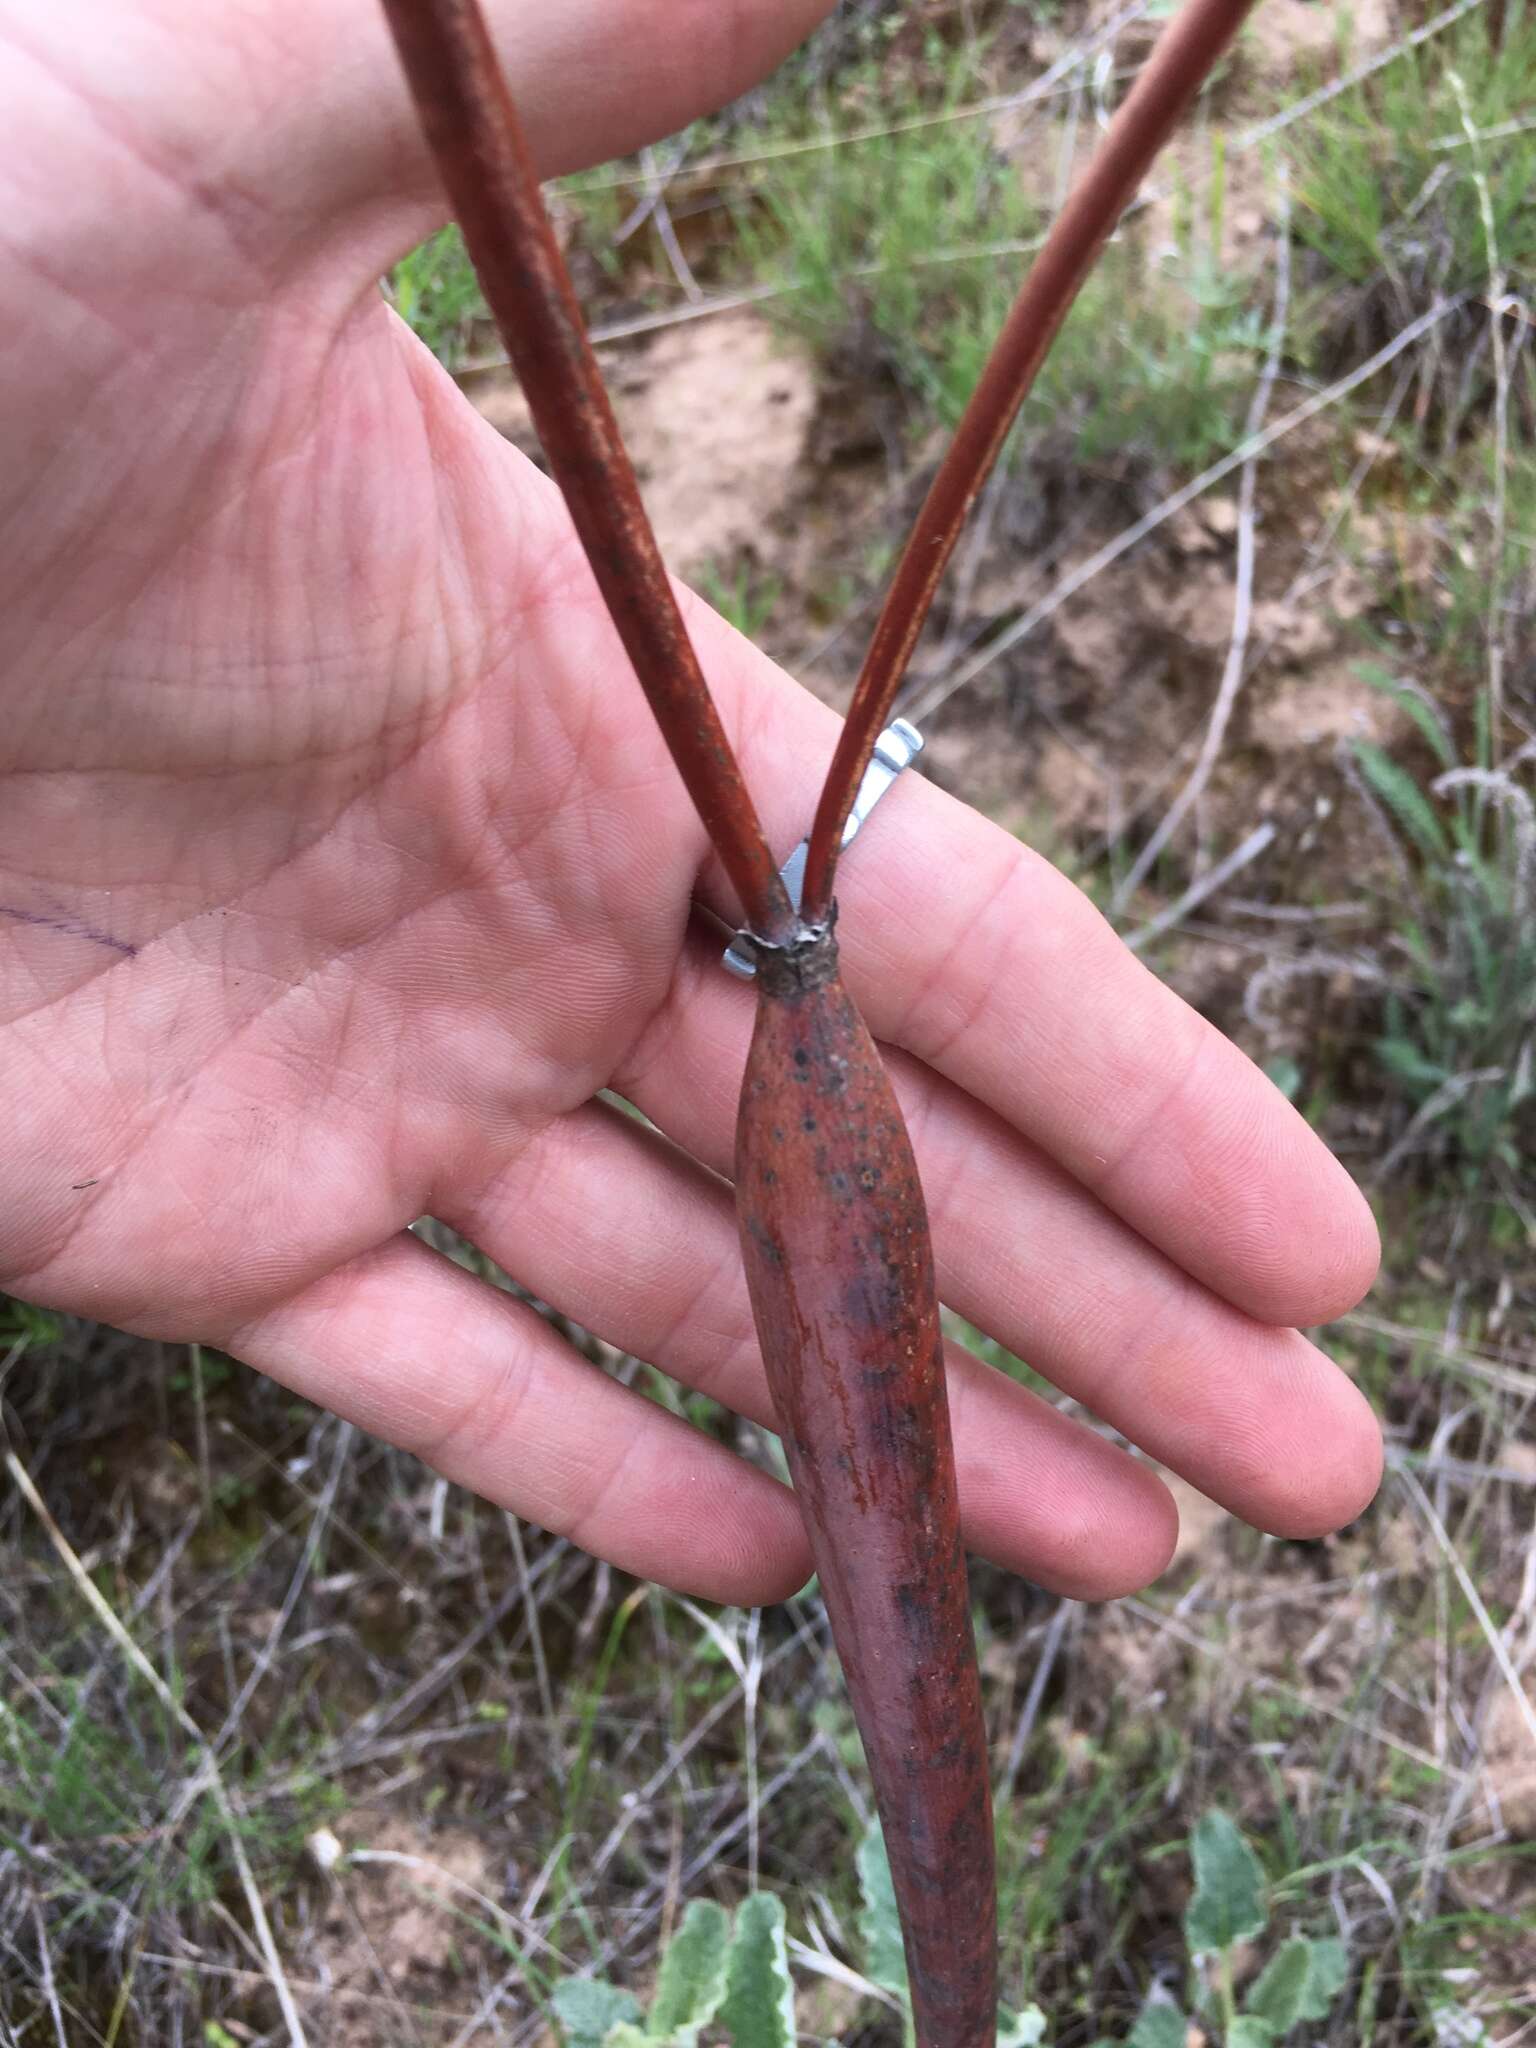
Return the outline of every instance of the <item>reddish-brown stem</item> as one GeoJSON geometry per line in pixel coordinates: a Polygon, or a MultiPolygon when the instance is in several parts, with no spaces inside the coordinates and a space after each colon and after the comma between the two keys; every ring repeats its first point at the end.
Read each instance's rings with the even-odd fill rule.
{"type": "Polygon", "coordinates": [[[611,615],[697,811],[738,897],[749,928],[765,939],[784,940],[797,929],[796,919],[683,623],[547,216],[519,120],[476,0],[383,0],[386,12],[421,121],[485,294],[527,396],[539,435],[611,615]]]}
{"type": "Polygon", "coordinates": [[[688,641],[639,498],[476,0],[384,0],[429,140],[598,582],[682,774],[759,940],[758,1015],[738,1119],[737,1204],[746,1273],[769,1381],[876,1790],[904,1933],[918,2048],[988,2048],[996,2031],[995,1888],[986,1744],[970,1625],[929,1229],[909,1141],[876,1047],[838,981],[831,900],[835,848],[866,761],[967,510],[1087,269],[1153,156],[1252,0],[1192,0],[1162,42],[1034,266],[928,498],[897,573],[822,797],[810,850],[803,923],[794,917],[688,641]]]}
{"type": "Polygon", "coordinates": [[[750,1297],[778,1421],[879,1808],[904,1939],[917,2048],[991,2048],[997,2000],[995,1869],[987,1747],[972,1632],[929,1227],[910,1142],[878,1050],[840,983],[830,932],[794,948],[759,952],[757,1020],[741,1096],[736,1149],[737,1215],[750,1297]]]}
{"type": "Polygon", "coordinates": [[[1253,0],[1190,0],[1165,31],[1035,258],[908,538],[879,618],[820,799],[806,861],[801,913],[811,925],[826,921],[830,908],[843,829],[870,757],[969,511],[994,464],[1046,353],[1093,263],[1163,144],[1253,4],[1253,0]]]}

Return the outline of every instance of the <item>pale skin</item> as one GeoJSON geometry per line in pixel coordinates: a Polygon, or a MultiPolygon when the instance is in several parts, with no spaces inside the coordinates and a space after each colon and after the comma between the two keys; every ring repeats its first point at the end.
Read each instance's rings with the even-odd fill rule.
{"type": "MultiPolygon", "coordinates": [[[[0,1262],[9,1292],[139,1331],[212,1343],[627,1570],[737,1603],[783,1598],[809,1569],[790,1492],[579,1359],[535,1314],[436,1255],[407,1226],[434,1213],[579,1322],[747,1415],[771,1422],[724,1185],[753,999],[725,976],[690,901],[734,911],[549,484],[483,423],[381,299],[375,281],[441,214],[380,16],[368,0],[87,0],[64,10],[0,0],[0,1262]],[[607,1087],[639,1105],[661,1137],[594,1100],[607,1087]]],[[[1262,1529],[1314,1537],[1357,1515],[1380,1478],[1377,1425],[1348,1379],[1296,1330],[1341,1314],[1369,1287],[1379,1254],[1370,1211],[1342,1169],[1248,1060],[1146,972],[1067,880],[967,807],[909,776],[875,815],[839,879],[846,978],[892,1061],[929,1193],[942,1297],[1135,1444],[1262,1529]]],[[[542,170],[563,172],[663,135],[761,77],[825,13],[827,0],[503,0],[493,12],[542,170]]],[[[1173,1500],[1150,1466],[955,1350],[950,1377],[967,1537],[976,1551],[1067,1595],[1108,1598],[1156,1577],[1176,1536],[1173,1500]]],[[[703,663],[776,847],[803,832],[835,736],[832,716],[695,599],[687,607],[703,663]]]]}

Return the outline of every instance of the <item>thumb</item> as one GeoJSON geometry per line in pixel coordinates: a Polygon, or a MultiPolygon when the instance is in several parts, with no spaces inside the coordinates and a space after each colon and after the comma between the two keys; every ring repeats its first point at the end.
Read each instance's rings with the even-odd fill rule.
{"type": "MultiPolygon", "coordinates": [[[[22,112],[40,84],[95,121],[165,182],[228,219],[244,250],[271,272],[291,271],[319,246],[328,255],[337,229],[381,269],[441,217],[443,205],[378,0],[99,0],[39,11],[31,0],[0,0],[0,114],[14,94],[22,112]]],[[[481,0],[543,176],[554,176],[636,148],[727,102],[768,72],[831,10],[829,0],[481,0]]],[[[56,174],[75,191],[62,151],[56,174]]]]}
{"type": "MultiPolygon", "coordinates": [[[[480,0],[541,175],[550,178],[636,149],[727,103],[769,73],[830,10],[835,0],[561,0],[561,5],[526,5],[523,0],[480,0]]],[[[327,13],[351,17],[366,34],[367,62],[356,65],[333,119],[320,114],[332,139],[320,172],[327,188],[312,201],[384,232],[384,262],[410,246],[443,216],[443,201],[377,0],[328,0],[327,13]],[[395,200],[394,218],[380,222],[376,211],[381,193],[395,200]]]]}
{"type": "MultiPolygon", "coordinates": [[[[728,102],[768,73],[830,12],[834,0],[562,0],[560,5],[529,6],[522,0],[481,0],[542,175],[549,178],[635,149],[728,102]]],[[[357,78],[363,100],[337,134],[335,175],[344,182],[433,182],[375,0],[330,0],[326,12],[350,16],[361,34],[365,14],[372,76],[357,78]]]]}

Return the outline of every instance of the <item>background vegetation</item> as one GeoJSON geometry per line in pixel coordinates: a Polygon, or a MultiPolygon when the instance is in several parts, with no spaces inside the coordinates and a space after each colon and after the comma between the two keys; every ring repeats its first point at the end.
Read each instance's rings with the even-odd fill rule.
{"type": "MultiPolygon", "coordinates": [[[[1389,1267],[1371,1303],[1320,1337],[1362,1379],[1387,1423],[1390,1477],[1362,1523],[1321,1545],[1262,1540],[1183,1490],[1184,1535],[1173,1571],[1143,1598],[1085,1610],[978,1566],[972,1583],[997,1773],[1007,2037],[1016,2042],[1439,2044],[1522,2040],[1536,2021],[1536,1444],[1536,499],[1532,322],[1535,18],[1519,0],[1326,8],[1268,0],[1074,315],[948,590],[909,696],[931,730],[930,770],[1061,859],[1162,972],[1260,1058],[1368,1185],[1382,1217],[1389,1267]]],[[[774,1612],[713,1611],[621,1577],[216,1356],[134,1339],[0,1307],[0,1390],[9,1456],[0,1520],[0,2040],[93,2043],[453,2043],[751,2038],[798,2034],[895,2048],[904,2025],[860,1760],[814,1588],[774,1612]]],[[[715,544],[677,543],[710,599],[835,701],[846,688],[883,571],[1045,218],[1147,46],[1152,7],[847,0],[815,42],[751,99],[639,160],[565,183],[562,222],[627,415],[759,361],[806,393],[801,426],[759,509],[725,471],[715,544]]],[[[399,309],[507,432],[528,439],[455,235],[445,230],[385,281],[399,309]]],[[[575,1330],[593,1363],[765,1456],[755,1431],[575,1330]]]]}

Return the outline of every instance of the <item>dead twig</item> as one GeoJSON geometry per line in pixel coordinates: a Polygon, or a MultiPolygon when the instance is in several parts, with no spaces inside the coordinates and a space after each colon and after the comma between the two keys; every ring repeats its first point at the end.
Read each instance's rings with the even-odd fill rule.
{"type": "Polygon", "coordinates": [[[1155,939],[1178,924],[1265,851],[1278,835],[1273,822],[1266,821],[1251,831],[1237,847],[1206,873],[1196,878],[1172,904],[1127,938],[1126,943],[1132,951],[1141,951],[1155,939]]]}
{"type": "MultiPolygon", "coordinates": [[[[1245,462],[1240,475],[1233,621],[1223,671],[1199,752],[1189,776],[1114,891],[1114,908],[1123,908],[1202,795],[1215,768],[1244,675],[1253,608],[1253,586],[1256,552],[1256,484],[1258,457],[1256,453],[1245,462]]],[[[1277,380],[1287,326],[1290,292],[1289,196],[1282,179],[1279,235],[1269,348],[1248,411],[1244,439],[1251,443],[1261,434],[1277,380]]]]}

